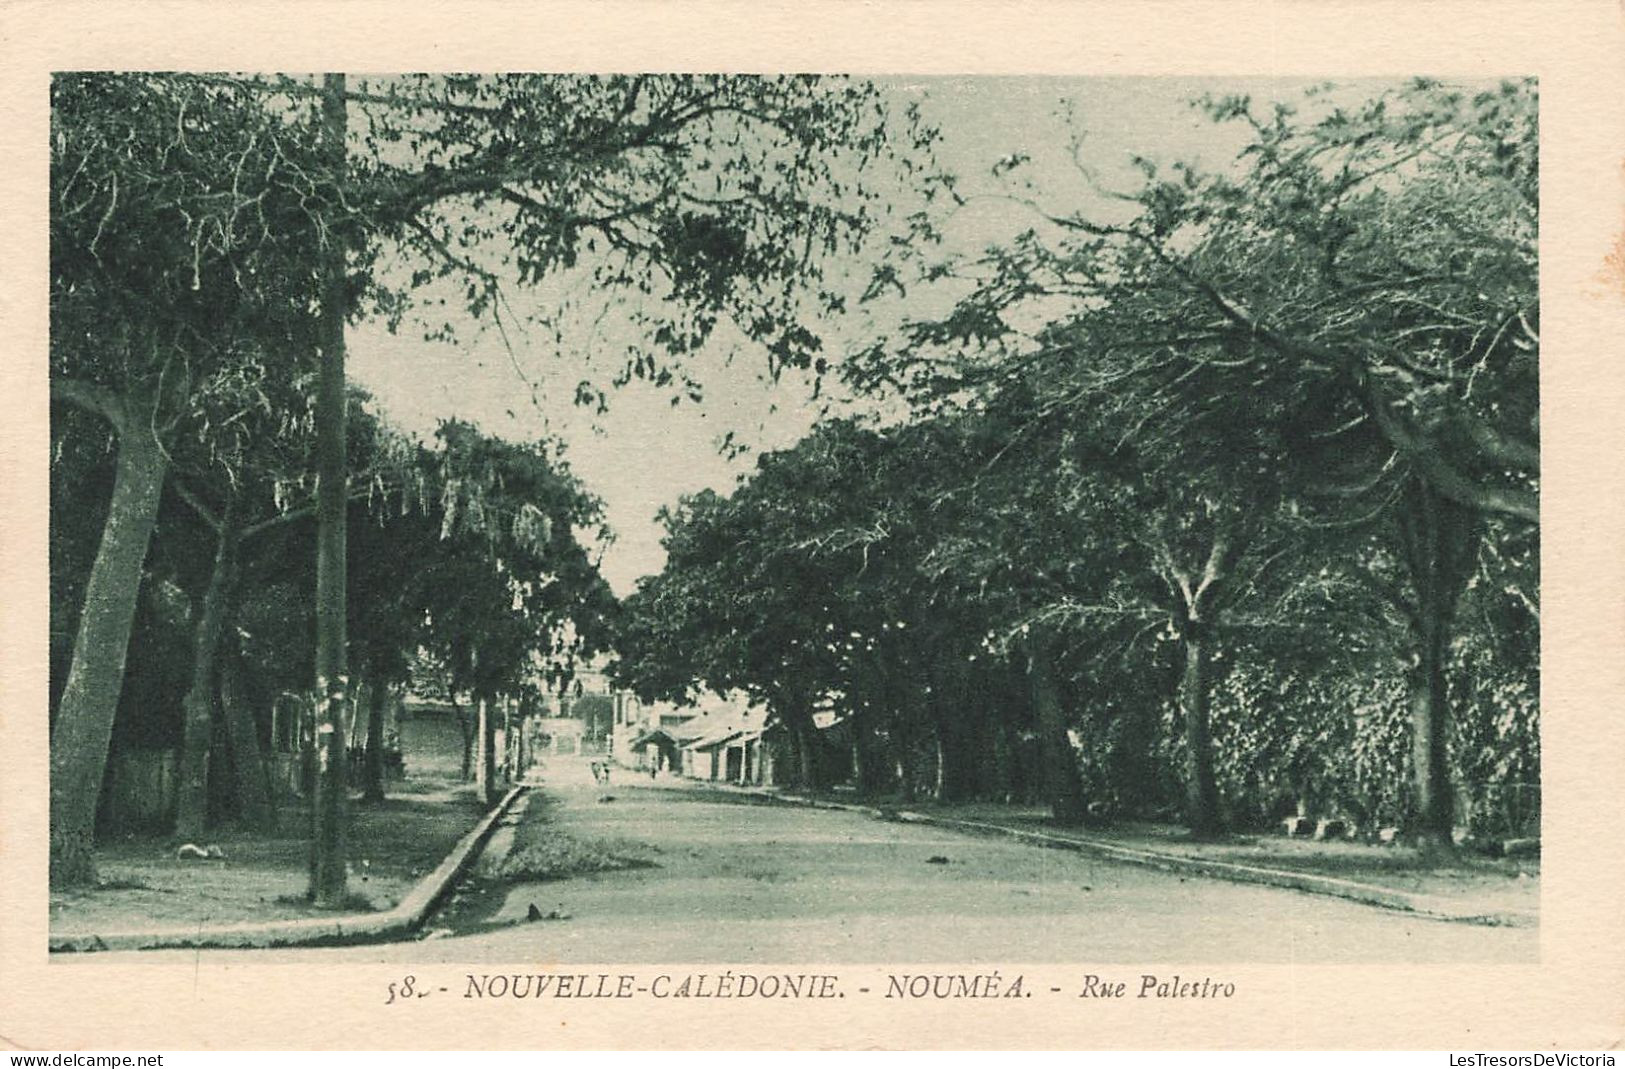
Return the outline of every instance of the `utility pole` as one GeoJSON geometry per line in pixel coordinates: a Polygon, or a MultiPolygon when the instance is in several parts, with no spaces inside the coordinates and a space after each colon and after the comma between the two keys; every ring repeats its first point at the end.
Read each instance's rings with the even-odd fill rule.
{"type": "MultiPolygon", "coordinates": [[[[346,900],[346,840],[347,762],[345,727],[349,694],[346,623],[346,485],[347,481],[345,343],[348,221],[339,218],[340,201],[333,196],[323,228],[321,304],[319,326],[319,375],[315,412],[318,479],[317,493],[316,674],[316,783],[313,795],[309,896],[318,907],[337,908],[346,900]]],[[[345,74],[328,74],[323,76],[321,131],[323,154],[335,191],[346,182],[347,111],[345,74]]]]}

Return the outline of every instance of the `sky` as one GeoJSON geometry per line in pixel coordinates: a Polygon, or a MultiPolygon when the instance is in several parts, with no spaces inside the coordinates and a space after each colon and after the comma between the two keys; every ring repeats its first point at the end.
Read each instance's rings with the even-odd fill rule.
{"type": "MultiPolygon", "coordinates": [[[[671,404],[672,392],[638,380],[609,394],[607,414],[572,404],[576,383],[616,353],[617,323],[577,316],[563,346],[519,332],[464,337],[457,346],[424,340],[408,325],[393,335],[374,322],[353,325],[349,339],[351,378],[368,390],[389,420],[411,433],[428,435],[443,418],[464,418],[496,436],[518,440],[557,437],[572,470],[602,501],[615,538],[603,556],[602,572],[618,594],[629,594],[639,577],[658,572],[664,560],[656,514],[682,495],[706,488],[728,491],[764,451],[791,446],[826,412],[856,411],[866,406],[829,389],[815,403],[810,377],[789,371],[776,384],[765,379],[766,360],[738,336],[723,330],[689,367],[705,390],[702,402],[671,404]],[[718,449],[724,434],[750,450],[730,458],[718,449]]],[[[939,161],[960,178],[968,203],[944,223],[944,249],[968,254],[1013,236],[1038,222],[1031,210],[1000,194],[1015,193],[1059,214],[1082,209],[1094,215],[1119,210],[1099,189],[1132,189],[1134,155],[1167,163],[1179,158],[1222,168],[1240,145],[1237,129],[1215,127],[1187,103],[1201,93],[1249,93],[1256,102],[1300,98],[1308,82],[1171,78],[968,77],[884,80],[879,87],[899,105],[918,100],[926,119],[940,127],[939,161]],[[994,164],[1017,152],[1031,160],[1000,180],[990,176],[994,164]],[[1071,130],[1083,133],[1079,158],[1090,174],[1086,179],[1071,156],[1071,130]],[[1072,125],[1061,114],[1064,100],[1072,102],[1072,125]]],[[[819,324],[832,357],[851,350],[909,318],[941,310],[950,294],[916,291],[819,324]]]]}

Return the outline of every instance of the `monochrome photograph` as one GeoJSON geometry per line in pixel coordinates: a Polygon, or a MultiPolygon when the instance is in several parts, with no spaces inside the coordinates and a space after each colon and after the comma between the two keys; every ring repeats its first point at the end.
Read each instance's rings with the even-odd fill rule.
{"type": "MultiPolygon", "coordinates": [[[[1541,958],[1540,87],[1536,77],[1187,77],[62,71],[49,84],[49,943],[53,967],[198,961],[841,964],[954,962],[1535,963],[1541,958]]],[[[1177,996],[1222,997],[1223,981],[1169,972],[1177,996]]]]}

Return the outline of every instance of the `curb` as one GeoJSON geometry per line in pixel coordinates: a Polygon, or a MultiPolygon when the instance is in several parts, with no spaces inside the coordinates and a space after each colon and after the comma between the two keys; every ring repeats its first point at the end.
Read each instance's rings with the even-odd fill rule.
{"type": "Polygon", "coordinates": [[[909,810],[889,810],[867,805],[836,802],[764,790],[729,786],[723,792],[749,795],[793,805],[855,813],[881,819],[985,835],[992,834],[1043,847],[1068,850],[1122,863],[1228,881],[1269,886],[1331,897],[1448,922],[1507,927],[1538,927],[1538,914],[1531,911],[1465,911],[1439,896],[1414,893],[1333,877],[1149,851],[1094,841],[1010,828],[1001,825],[933,816],[909,810]]]}
{"type": "Polygon", "coordinates": [[[393,908],[384,912],[313,917],[273,922],[249,922],[205,927],[102,933],[79,933],[49,936],[49,949],[51,953],[188,948],[264,948],[376,940],[415,931],[439,903],[519,797],[531,788],[521,783],[511,788],[453,848],[446,858],[393,908]]]}

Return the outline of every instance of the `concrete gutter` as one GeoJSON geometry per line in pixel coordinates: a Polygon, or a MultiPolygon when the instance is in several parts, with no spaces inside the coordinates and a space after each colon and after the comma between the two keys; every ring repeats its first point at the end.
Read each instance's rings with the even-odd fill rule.
{"type": "Polygon", "coordinates": [[[1144,850],[1100,841],[1012,828],[996,824],[934,816],[918,812],[831,801],[763,789],[723,786],[727,793],[741,793],[788,804],[856,813],[879,819],[932,826],[954,831],[1000,836],[1043,847],[1068,850],[1111,861],[1158,869],[1167,872],[1275,887],[1328,896],[1445,921],[1492,926],[1538,927],[1538,913],[1523,910],[1475,911],[1441,896],[1409,892],[1335,877],[1144,850]]]}
{"type": "Polygon", "coordinates": [[[225,925],[99,933],[91,932],[49,935],[50,952],[74,952],[187,948],[259,948],[365,942],[397,937],[418,930],[464,872],[500,822],[529,787],[523,784],[514,786],[456,845],[444,860],[390,911],[302,918],[268,922],[244,922],[225,925]]]}

